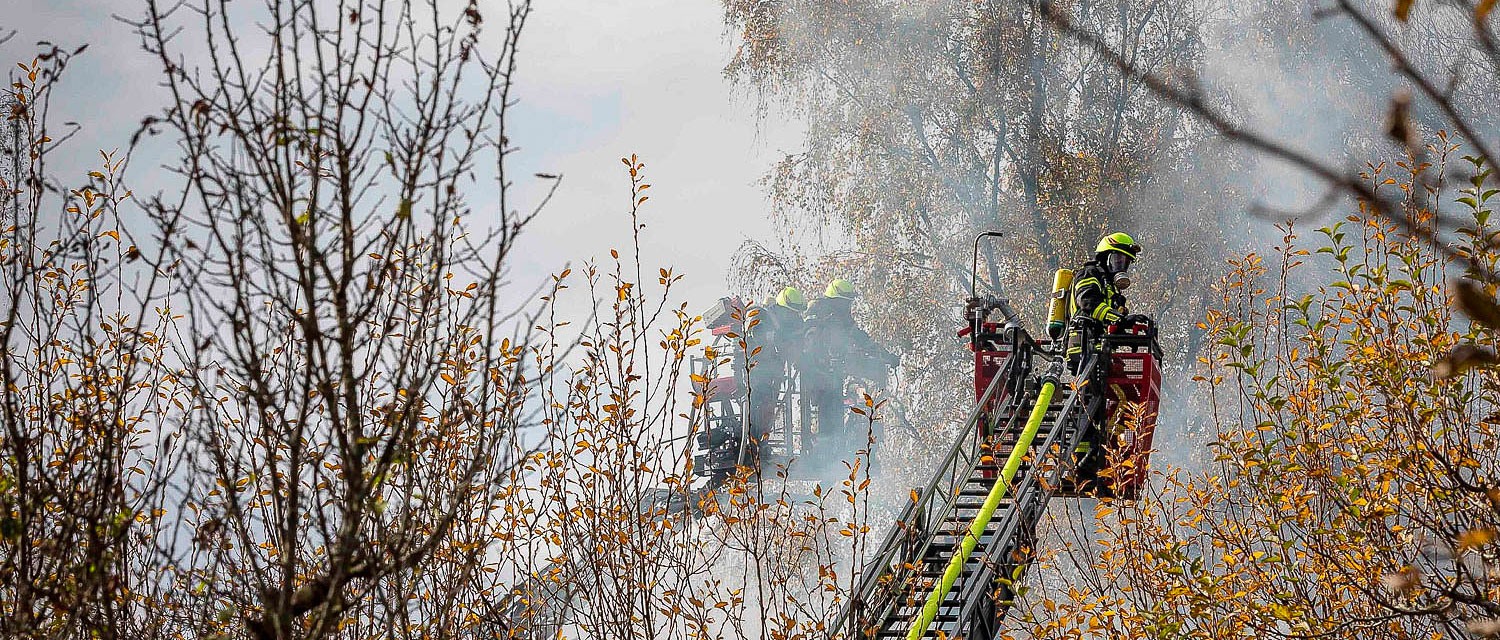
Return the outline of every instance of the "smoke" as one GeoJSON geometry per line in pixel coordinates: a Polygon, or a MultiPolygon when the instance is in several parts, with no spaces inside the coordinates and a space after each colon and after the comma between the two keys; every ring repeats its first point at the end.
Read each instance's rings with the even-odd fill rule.
{"type": "MultiPolygon", "coordinates": [[[[1198,2],[1204,16],[1202,57],[1195,74],[1208,100],[1242,126],[1351,173],[1385,163],[1389,173],[1405,155],[1402,146],[1384,135],[1393,99],[1412,91],[1410,83],[1395,72],[1386,53],[1343,14],[1318,15],[1319,5],[1272,0],[1246,3],[1198,2]]],[[[1286,222],[1302,236],[1359,210],[1355,203],[1305,171],[1278,160],[1250,153],[1232,141],[1216,138],[1200,128],[1189,134],[1207,136],[1187,162],[1195,175],[1211,177],[1200,189],[1226,194],[1217,216],[1229,251],[1214,262],[1217,273],[1228,273],[1227,261],[1251,253],[1269,255],[1282,243],[1286,222]]],[[[1407,49],[1415,67],[1450,78],[1453,99],[1458,109],[1484,125],[1483,136],[1496,132],[1496,99],[1477,67],[1478,52],[1471,46],[1472,20],[1455,7],[1420,4],[1406,24],[1391,17],[1389,3],[1367,1],[1354,3],[1407,49]]],[[[1199,371],[1196,363],[1168,361],[1154,463],[1195,470],[1204,469],[1212,408],[1203,384],[1192,379],[1199,371]]],[[[1169,167],[1156,179],[1171,196],[1167,212],[1137,210],[1136,216],[1169,215],[1173,208],[1192,209],[1198,201],[1178,167],[1169,167]]],[[[1417,95],[1410,114],[1425,142],[1433,142],[1444,121],[1435,105],[1417,95]]],[[[1311,293],[1322,276],[1316,268],[1293,273],[1289,285],[1293,294],[1311,293]]],[[[1163,316],[1163,323],[1199,322],[1202,319],[1163,316]]]]}
{"type": "MultiPolygon", "coordinates": [[[[1292,143],[1296,149],[1354,166],[1371,157],[1379,141],[1372,137],[1382,119],[1384,103],[1392,96],[1397,83],[1387,72],[1366,66],[1368,61],[1378,60],[1343,20],[1313,20],[1313,6],[1272,1],[1225,8],[1226,18],[1209,26],[1202,69],[1204,82],[1222,96],[1234,115],[1245,125],[1292,143]]],[[[1236,188],[1246,194],[1245,209],[1256,205],[1287,212],[1308,208],[1319,200],[1321,187],[1314,178],[1283,163],[1257,158],[1254,165],[1235,173],[1236,188]]],[[[1261,234],[1252,234],[1252,240],[1265,240],[1261,234]]],[[[1254,243],[1263,249],[1265,242],[1254,243]]]]}

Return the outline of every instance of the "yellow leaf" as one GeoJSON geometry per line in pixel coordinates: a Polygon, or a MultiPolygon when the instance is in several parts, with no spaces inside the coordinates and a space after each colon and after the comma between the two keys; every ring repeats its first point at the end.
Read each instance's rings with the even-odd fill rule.
{"type": "Polygon", "coordinates": [[[1458,539],[1458,545],[1460,549],[1472,549],[1484,546],[1495,541],[1497,536],[1495,528],[1485,527],[1470,530],[1460,535],[1458,539]]]}

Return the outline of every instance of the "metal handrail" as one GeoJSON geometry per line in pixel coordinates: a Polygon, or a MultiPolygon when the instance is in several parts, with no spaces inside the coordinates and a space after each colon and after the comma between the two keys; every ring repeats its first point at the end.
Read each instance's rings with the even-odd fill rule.
{"type": "MultiPolygon", "coordinates": [[[[1008,373],[1024,354],[1020,352],[1012,352],[1003,363],[987,388],[968,415],[951,449],[915,502],[908,503],[872,560],[865,564],[858,586],[829,628],[831,637],[837,637],[846,625],[856,619],[856,614],[872,597],[882,585],[882,580],[896,555],[907,549],[907,543],[915,535],[912,524],[918,521],[916,516],[930,507],[944,478],[949,479],[951,485],[956,481],[967,481],[978,461],[979,438],[970,438],[979,433],[978,423],[985,414],[984,408],[988,404],[1003,381],[1009,378],[1008,373]],[[961,459],[965,463],[962,475],[954,474],[961,459]]],[[[1007,405],[1015,402],[1019,395],[1014,393],[1007,401],[1007,405]]],[[[948,501],[944,506],[950,509],[955,498],[948,495],[948,501]]],[[[901,580],[891,579],[885,584],[899,584],[901,580]]],[[[944,494],[955,493],[950,487],[944,494]]],[[[922,518],[926,522],[934,522],[929,518],[922,518]]]]}
{"type": "MultiPolygon", "coordinates": [[[[935,516],[930,511],[924,518],[926,522],[939,523],[947,521],[948,517],[957,507],[957,497],[962,488],[973,476],[981,457],[976,455],[969,458],[961,473],[956,473],[951,476],[949,486],[944,492],[950,499],[945,502],[935,516]]],[[[891,595],[904,596],[906,584],[918,567],[903,562],[892,575],[892,579],[884,583],[891,595]]],[[[1013,402],[1007,402],[1010,417],[1006,422],[1004,427],[999,433],[1011,433],[1019,420],[1028,414],[1028,408],[1023,397],[1016,397],[1013,402]]],[[[921,544],[910,551],[909,556],[916,558],[925,557],[938,532],[934,531],[923,537],[921,544]]],[[[891,610],[898,606],[898,599],[888,597],[876,613],[871,619],[882,620],[886,618],[891,610]]]]}
{"type": "MultiPolygon", "coordinates": [[[[1048,484],[1041,486],[1038,471],[1041,459],[1031,463],[1031,470],[1017,487],[1012,504],[998,528],[994,539],[979,558],[979,569],[961,590],[959,601],[964,603],[954,624],[954,630],[961,630],[970,624],[989,595],[985,593],[993,579],[995,570],[1004,559],[996,559],[994,555],[1011,546],[1004,542],[1016,534],[1021,518],[1033,507],[1030,503],[1039,501],[1043,506],[1053,494],[1065,468],[1060,463],[1054,467],[1048,484]]],[[[1054,446],[1065,431],[1083,395],[1074,389],[1054,420],[1051,431],[1041,445],[1040,451],[1044,453],[1054,451],[1054,446]]],[[[1075,429],[1071,435],[1072,440],[1055,449],[1060,456],[1073,450],[1085,429],[1075,429]]],[[[1085,366],[1077,379],[1089,380],[1099,360],[1096,355],[1085,366]]]]}

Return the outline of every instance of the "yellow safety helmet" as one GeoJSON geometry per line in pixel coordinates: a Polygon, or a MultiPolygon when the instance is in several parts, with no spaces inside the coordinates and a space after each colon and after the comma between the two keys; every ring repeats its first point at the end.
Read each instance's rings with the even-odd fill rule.
{"type": "Polygon", "coordinates": [[[825,298],[838,298],[852,300],[858,296],[851,282],[846,279],[838,278],[829,282],[824,293],[825,298]]]}
{"type": "Polygon", "coordinates": [[[799,312],[806,311],[808,304],[805,296],[798,288],[788,286],[776,295],[775,300],[776,304],[799,312]]]}
{"type": "Polygon", "coordinates": [[[1121,252],[1133,260],[1143,249],[1129,234],[1118,232],[1103,236],[1096,247],[1096,253],[1101,254],[1111,251],[1121,252]]]}

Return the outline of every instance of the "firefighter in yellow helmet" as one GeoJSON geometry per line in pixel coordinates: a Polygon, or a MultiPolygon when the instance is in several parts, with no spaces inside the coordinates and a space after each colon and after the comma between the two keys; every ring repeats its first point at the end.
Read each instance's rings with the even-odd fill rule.
{"type": "Polygon", "coordinates": [[[846,432],[845,421],[850,413],[845,406],[846,389],[850,380],[863,380],[877,387],[885,386],[888,367],[899,365],[899,357],[882,347],[853,320],[852,307],[858,293],[850,280],[837,278],[829,282],[822,297],[812,302],[807,313],[804,356],[799,362],[803,393],[815,409],[819,430],[817,446],[828,454],[844,459],[865,446],[863,441],[846,432]]]}
{"type": "MultiPolygon", "coordinates": [[[[1126,298],[1119,292],[1130,284],[1125,274],[1142,250],[1141,245],[1127,233],[1117,232],[1106,235],[1098,242],[1094,258],[1075,272],[1070,301],[1071,328],[1067,340],[1067,355],[1070,366],[1076,374],[1085,362],[1084,352],[1108,326],[1116,323],[1129,314],[1126,298]]],[[[1089,430],[1074,450],[1079,482],[1092,482],[1104,464],[1103,455],[1091,455],[1103,449],[1105,434],[1102,425],[1091,423],[1089,430]]]]}
{"type": "Polygon", "coordinates": [[[1126,299],[1119,291],[1128,285],[1128,279],[1122,278],[1142,250],[1141,246],[1127,233],[1112,233],[1099,240],[1094,258],[1077,271],[1072,286],[1071,317],[1085,317],[1103,324],[1112,324],[1127,314],[1126,299]]]}
{"type": "Polygon", "coordinates": [[[825,352],[827,360],[833,360],[845,366],[857,366],[872,363],[893,366],[899,363],[899,357],[880,346],[872,337],[855,323],[852,313],[853,302],[859,295],[850,281],[842,277],[829,282],[822,297],[811,303],[805,316],[807,350],[825,352]]]}
{"type": "Polygon", "coordinates": [[[774,351],[777,358],[783,362],[792,362],[802,350],[802,341],[804,330],[803,314],[807,311],[808,303],[803,293],[797,288],[788,286],[773,296],[770,303],[766,307],[760,320],[765,329],[764,334],[763,347],[774,351]]]}

